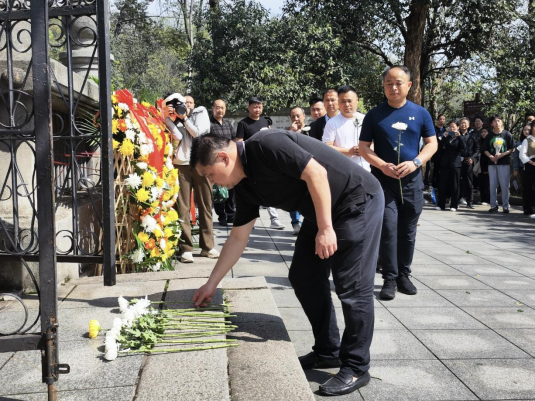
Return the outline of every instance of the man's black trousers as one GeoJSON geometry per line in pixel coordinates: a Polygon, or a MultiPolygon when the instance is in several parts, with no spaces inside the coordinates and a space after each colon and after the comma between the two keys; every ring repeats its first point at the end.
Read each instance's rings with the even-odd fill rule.
{"type": "Polygon", "coordinates": [[[460,186],[461,168],[451,167],[441,167],[440,173],[441,177],[439,188],[439,199],[437,204],[441,209],[445,209],[446,200],[447,196],[450,195],[450,208],[458,209],[458,203],[460,196],[460,186]]]}
{"type": "Polygon", "coordinates": [[[399,181],[388,177],[381,177],[381,183],[383,187],[385,199],[385,208],[382,229],[379,257],[379,262],[381,266],[383,279],[395,279],[403,275],[409,275],[414,253],[417,224],[424,205],[422,178],[421,171],[417,170],[415,176],[403,183],[403,204],[401,200],[399,181]]]}
{"type": "Polygon", "coordinates": [[[315,224],[305,218],[295,245],[295,251],[289,273],[289,278],[296,294],[311,324],[315,340],[313,350],[319,356],[339,356],[342,363],[342,370],[355,375],[360,375],[368,371],[370,364],[370,347],[372,340],[374,325],[374,282],[384,206],[383,194],[379,192],[372,196],[368,195],[366,202],[351,206],[333,221],[338,248],[332,257],[321,260],[315,253],[315,238],[318,230],[315,224]],[[336,293],[342,304],[345,326],[341,342],[331,295],[329,276],[331,272],[336,293]]]}
{"type": "Polygon", "coordinates": [[[235,189],[233,188],[228,190],[228,199],[224,202],[214,203],[214,209],[217,213],[219,222],[227,222],[229,219],[233,221],[236,212],[235,199],[235,189]]]}
{"type": "Polygon", "coordinates": [[[461,169],[461,184],[460,197],[464,198],[468,204],[473,204],[473,193],[474,181],[473,164],[463,163],[461,169]]]}

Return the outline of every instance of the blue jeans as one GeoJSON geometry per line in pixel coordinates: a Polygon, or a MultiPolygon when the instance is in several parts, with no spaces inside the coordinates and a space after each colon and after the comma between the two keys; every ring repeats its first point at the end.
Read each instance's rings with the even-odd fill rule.
{"type": "Polygon", "coordinates": [[[300,223],[300,215],[298,211],[292,211],[294,212],[290,212],[290,216],[292,220],[291,219],[291,224],[294,225],[300,223]]]}

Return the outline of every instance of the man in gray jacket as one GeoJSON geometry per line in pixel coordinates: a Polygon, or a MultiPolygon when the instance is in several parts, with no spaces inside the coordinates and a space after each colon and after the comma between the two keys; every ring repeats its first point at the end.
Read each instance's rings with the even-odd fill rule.
{"type": "Polygon", "coordinates": [[[165,106],[164,115],[167,124],[173,135],[175,152],[173,163],[179,171],[179,181],[180,189],[177,204],[177,210],[182,223],[182,233],[179,245],[180,251],[180,262],[185,263],[193,263],[193,244],[191,232],[190,212],[191,208],[191,191],[195,189],[195,199],[199,213],[199,224],[200,228],[199,239],[199,245],[202,249],[201,256],[215,259],[219,257],[219,252],[214,249],[214,243],[212,209],[212,187],[208,179],[199,175],[195,170],[190,168],[190,151],[193,138],[210,133],[210,120],[206,108],[202,106],[195,108],[194,99],[190,96],[183,96],[178,93],[166,95],[164,99],[165,106]],[[178,114],[172,104],[180,103],[186,106],[185,114],[178,114]]]}

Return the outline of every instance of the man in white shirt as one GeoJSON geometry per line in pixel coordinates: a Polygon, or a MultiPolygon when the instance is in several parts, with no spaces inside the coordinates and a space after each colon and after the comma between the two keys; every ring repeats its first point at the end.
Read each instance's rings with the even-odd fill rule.
{"type": "Polygon", "coordinates": [[[364,114],[357,112],[358,98],[356,91],[351,85],[341,86],[338,90],[338,102],[340,113],[327,121],[322,138],[323,142],[332,147],[344,155],[348,157],[355,163],[370,172],[370,164],[359,154],[359,138],[364,114]]]}

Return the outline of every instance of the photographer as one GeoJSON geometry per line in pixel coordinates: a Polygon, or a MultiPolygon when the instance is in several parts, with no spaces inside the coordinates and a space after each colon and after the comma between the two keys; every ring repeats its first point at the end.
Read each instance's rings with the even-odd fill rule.
{"type": "Polygon", "coordinates": [[[446,194],[449,194],[451,199],[450,206],[450,211],[456,212],[458,205],[460,190],[460,181],[462,162],[461,154],[465,149],[465,143],[460,137],[460,133],[456,122],[452,121],[449,125],[449,130],[444,133],[439,145],[439,149],[441,149],[440,168],[439,197],[436,210],[445,210],[446,198],[446,194]]]}
{"type": "Polygon", "coordinates": [[[191,207],[191,190],[195,190],[195,199],[198,207],[200,232],[199,237],[199,245],[202,249],[201,256],[212,258],[219,258],[219,252],[214,249],[214,243],[212,213],[212,188],[208,179],[199,175],[195,169],[191,169],[189,164],[191,147],[194,138],[210,133],[210,120],[206,108],[202,106],[195,108],[194,99],[190,96],[185,97],[178,93],[167,93],[164,98],[164,117],[168,126],[173,133],[175,141],[180,139],[174,132],[173,124],[182,136],[175,152],[173,163],[179,170],[179,180],[180,190],[177,205],[179,217],[183,219],[181,241],[179,245],[181,255],[179,260],[183,263],[193,263],[193,243],[191,233],[191,224],[189,216],[191,207]]]}

